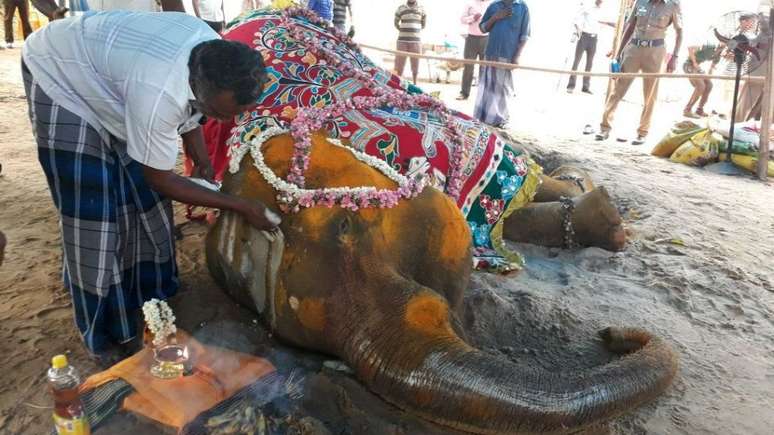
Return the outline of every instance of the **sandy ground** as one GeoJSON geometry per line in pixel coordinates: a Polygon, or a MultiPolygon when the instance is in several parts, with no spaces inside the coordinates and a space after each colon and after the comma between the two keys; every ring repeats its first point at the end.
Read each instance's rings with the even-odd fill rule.
{"type": "MultiPolygon", "coordinates": [[[[602,97],[554,94],[549,98],[535,98],[536,90],[517,85],[518,101],[532,101],[514,108],[514,132],[548,169],[568,163],[587,169],[598,183],[609,188],[633,236],[628,250],[615,254],[592,248],[571,252],[527,246],[514,246],[528,256],[527,271],[510,278],[476,273],[467,299],[465,324],[475,345],[518,362],[558,370],[577,370],[605,361],[592,337],[595,330],[611,324],[645,326],[671,341],[681,356],[681,371],[675,384],[664,397],[613,422],[612,433],[697,434],[769,434],[774,423],[774,195],[773,186],[746,178],[728,178],[649,157],[647,149],[614,142],[599,144],[578,133],[584,124],[597,122],[602,97]]],[[[30,133],[18,66],[19,50],[0,52],[0,212],[0,228],[7,233],[9,244],[0,279],[0,433],[46,434],[50,420],[50,401],[45,390],[44,373],[51,355],[65,352],[85,374],[97,370],[88,359],[73,326],[69,298],[60,283],[60,249],[57,219],[30,133]]],[[[224,298],[205,271],[201,241],[206,229],[198,224],[185,225],[178,252],[183,288],[174,305],[182,326],[202,339],[266,356],[283,369],[301,367],[307,372],[306,397],[287,411],[299,416],[310,415],[325,423],[333,433],[445,433],[383,404],[346,375],[320,368],[324,358],[287,349],[272,342],[249,314],[224,298]]],[[[122,416],[98,433],[162,433],[154,427],[122,416]]],[[[660,135],[680,109],[679,104],[665,104],[657,113],[653,137],[660,135]]],[[[470,113],[473,101],[455,102],[456,86],[430,85],[455,107],[470,113]]],[[[634,126],[639,110],[635,100],[622,106],[618,124],[634,126]]]]}

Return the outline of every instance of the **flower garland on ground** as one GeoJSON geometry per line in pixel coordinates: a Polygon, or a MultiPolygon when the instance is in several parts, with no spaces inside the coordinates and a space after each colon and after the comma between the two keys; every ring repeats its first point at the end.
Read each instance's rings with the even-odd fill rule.
{"type": "MultiPolygon", "coordinates": [[[[349,61],[341,58],[332,50],[324,46],[319,38],[309,34],[292,20],[300,17],[326,30],[358,53],[360,49],[349,37],[307,9],[291,7],[282,11],[281,25],[288,29],[292,37],[305,43],[311,53],[335,67],[345,76],[356,79],[375,95],[366,97],[361,96],[329,105],[323,108],[301,108],[291,123],[290,132],[295,141],[294,152],[287,181],[295,184],[301,192],[306,183],[304,175],[309,165],[311,149],[311,133],[322,128],[324,124],[352,110],[366,110],[389,106],[404,110],[422,107],[434,111],[452,133],[450,138],[455,145],[450,160],[451,171],[446,188],[448,194],[457,200],[462,187],[462,167],[465,157],[463,134],[451,115],[451,111],[440,101],[426,94],[412,95],[404,90],[399,90],[377,84],[368,73],[358,69],[349,61]]],[[[304,191],[303,202],[299,200],[296,205],[302,207],[333,203],[349,208],[380,207],[393,207],[399,199],[416,196],[425,183],[408,180],[408,184],[401,184],[396,191],[374,190],[365,195],[361,190],[354,198],[351,193],[329,191],[331,190],[304,191]]],[[[292,191],[284,189],[279,192],[288,193],[292,191]]],[[[298,192],[286,196],[299,196],[298,192]]]]}
{"type": "Polygon", "coordinates": [[[145,322],[149,330],[153,335],[153,345],[159,346],[165,343],[169,336],[176,334],[175,317],[171,309],[165,301],[154,298],[144,303],[142,307],[145,322]]]}

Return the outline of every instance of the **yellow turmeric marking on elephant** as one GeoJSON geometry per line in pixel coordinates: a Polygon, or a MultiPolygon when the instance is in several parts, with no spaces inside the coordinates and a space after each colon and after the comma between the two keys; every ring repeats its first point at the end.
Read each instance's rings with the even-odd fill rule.
{"type": "Polygon", "coordinates": [[[446,301],[439,296],[425,291],[409,299],[405,309],[404,318],[409,327],[419,332],[430,334],[453,334],[448,319],[448,305],[446,301]]]}
{"type": "Polygon", "coordinates": [[[320,332],[324,331],[326,316],[324,300],[319,298],[306,298],[301,300],[297,313],[299,320],[304,327],[313,331],[320,332]]]}
{"type": "Polygon", "coordinates": [[[471,240],[470,230],[458,208],[448,197],[439,197],[435,202],[435,206],[438,211],[438,215],[444,217],[444,229],[439,241],[438,252],[440,260],[447,264],[454,264],[467,256],[471,240]]]}

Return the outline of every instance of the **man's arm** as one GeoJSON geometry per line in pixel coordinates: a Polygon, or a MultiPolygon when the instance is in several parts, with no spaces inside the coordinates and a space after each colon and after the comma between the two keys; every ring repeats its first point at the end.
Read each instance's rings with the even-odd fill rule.
{"type": "Polygon", "coordinates": [[[162,11],[169,11],[186,12],[183,4],[182,0],[161,0],[162,11]]]}
{"type": "Polygon", "coordinates": [[[247,200],[239,197],[218,192],[205,188],[175,173],[171,170],[160,170],[143,165],[143,172],[145,180],[153,190],[166,197],[187,204],[229,210],[240,214],[254,227],[267,230],[275,227],[282,221],[279,216],[264,206],[259,200],[247,200]]]}
{"type": "Polygon", "coordinates": [[[621,43],[616,54],[616,59],[621,60],[623,51],[628,44],[633,34],[636,27],[636,16],[632,16],[627,22],[623,36],[621,40],[621,43]]]}
{"type": "Polygon", "coordinates": [[[61,9],[54,0],[31,0],[31,2],[35,8],[43,14],[50,20],[54,20],[59,19],[64,17],[68,9],[63,7],[61,9]]]}
{"type": "Polygon", "coordinates": [[[496,12],[491,12],[494,5],[495,4],[491,4],[487,10],[479,26],[483,33],[489,33],[496,22],[511,16],[513,12],[509,9],[501,9],[496,12]]]}
{"type": "Polygon", "coordinates": [[[675,46],[670,59],[667,65],[667,72],[671,73],[675,71],[679,52],[681,47],[683,36],[683,28],[676,28],[675,46]]]}
{"type": "Polygon", "coordinates": [[[201,18],[199,7],[199,0],[192,0],[192,8],[193,6],[195,16],[201,18]]]}
{"type": "Polygon", "coordinates": [[[399,8],[396,12],[394,18],[394,26],[396,30],[400,30],[401,15],[400,14],[401,10],[400,6],[399,8]]]}
{"type": "Polygon", "coordinates": [[[514,57],[511,63],[519,64],[519,60],[522,52],[528,40],[531,35],[531,23],[529,9],[525,5],[524,15],[522,19],[520,33],[520,39],[518,44],[516,47],[514,57]]]}
{"type": "Polygon", "coordinates": [[[190,157],[195,164],[193,175],[203,178],[210,182],[214,181],[214,170],[208,155],[206,145],[201,126],[182,134],[183,144],[186,155],[190,157]]]}
{"type": "Polygon", "coordinates": [[[698,70],[699,66],[698,62],[696,58],[696,52],[698,47],[694,46],[690,46],[692,47],[688,47],[688,56],[690,61],[694,68],[694,69],[698,70]]]}

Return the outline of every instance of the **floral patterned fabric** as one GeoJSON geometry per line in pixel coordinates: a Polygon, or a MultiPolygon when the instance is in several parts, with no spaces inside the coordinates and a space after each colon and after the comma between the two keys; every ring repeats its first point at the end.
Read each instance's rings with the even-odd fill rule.
{"type": "MultiPolygon", "coordinates": [[[[300,41],[294,40],[280,24],[281,18],[276,11],[257,11],[243,15],[230,25],[223,39],[241,41],[262,52],[270,80],[254,111],[241,115],[230,129],[212,122],[205,126],[205,130],[218,129],[221,139],[228,130],[232,134],[227,142],[232,147],[239,147],[259,130],[278,125],[287,125],[300,107],[318,107],[355,96],[369,96],[371,91],[357,81],[319,59],[300,41]]],[[[455,113],[454,121],[461,126],[465,137],[466,156],[463,160],[463,186],[457,203],[469,224],[473,238],[475,267],[504,273],[520,269],[523,264],[522,258],[504,247],[502,237],[502,224],[506,217],[532,200],[539,182],[540,169],[524,153],[505,141],[486,126],[461,113],[455,113]]],[[[424,110],[400,111],[386,106],[376,110],[354,110],[325,126],[331,137],[339,138],[359,150],[382,159],[401,173],[410,176],[424,172],[434,187],[443,190],[450,170],[450,131],[432,112],[424,110]]],[[[305,32],[313,33],[340,56],[371,75],[374,81],[382,85],[417,93],[423,92],[389,72],[377,67],[367,58],[315,25],[301,18],[294,18],[294,23],[303,27],[305,32]]]]}

